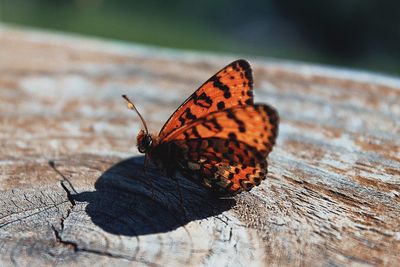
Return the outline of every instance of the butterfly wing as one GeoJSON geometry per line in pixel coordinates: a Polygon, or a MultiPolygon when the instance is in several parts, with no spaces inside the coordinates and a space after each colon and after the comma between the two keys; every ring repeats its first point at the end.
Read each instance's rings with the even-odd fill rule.
{"type": "Polygon", "coordinates": [[[237,60],[228,65],[214,75],[201,86],[175,111],[163,126],[159,134],[159,138],[163,142],[170,140],[169,136],[177,130],[193,121],[203,117],[212,112],[229,108],[240,105],[253,105],[253,90],[252,92],[253,81],[251,68],[248,62],[244,60],[237,60]]]}
{"type": "Polygon", "coordinates": [[[267,172],[267,163],[266,158],[274,145],[278,131],[278,113],[271,106],[260,104],[249,106],[240,106],[212,113],[181,128],[173,134],[173,141],[168,142],[170,146],[177,148],[180,152],[176,158],[180,171],[186,176],[222,195],[233,195],[244,190],[249,191],[254,185],[258,185],[264,178],[267,172]]]}
{"type": "Polygon", "coordinates": [[[221,195],[233,195],[244,190],[248,191],[254,186],[259,184],[264,179],[267,172],[267,162],[264,156],[253,148],[239,141],[210,138],[199,140],[194,139],[179,145],[189,151],[181,160],[178,159],[180,170],[185,176],[221,195]],[[207,146],[210,142],[214,146],[207,146]]]}

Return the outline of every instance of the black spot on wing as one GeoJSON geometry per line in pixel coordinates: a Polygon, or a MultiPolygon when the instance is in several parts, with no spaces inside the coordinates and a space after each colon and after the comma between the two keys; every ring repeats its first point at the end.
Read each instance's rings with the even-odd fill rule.
{"type": "Polygon", "coordinates": [[[198,96],[195,94],[193,98],[195,104],[205,108],[210,108],[213,102],[211,98],[204,92],[198,96]]]}
{"type": "Polygon", "coordinates": [[[228,138],[231,140],[237,140],[237,137],[235,133],[232,132],[228,134],[228,138]]]}
{"type": "Polygon", "coordinates": [[[218,102],[217,106],[218,110],[223,110],[225,107],[225,103],[223,101],[219,101],[221,102],[218,102]]]}
{"type": "Polygon", "coordinates": [[[187,120],[193,120],[198,118],[193,114],[192,115],[191,111],[189,107],[188,108],[187,107],[183,113],[182,113],[178,119],[180,121],[181,125],[184,125],[185,124],[187,120]]]}
{"type": "Polygon", "coordinates": [[[236,116],[232,110],[230,108],[228,111],[227,109],[227,114],[228,118],[229,118],[235,121],[236,124],[238,125],[239,131],[243,133],[247,131],[246,130],[244,122],[238,118],[236,116]]]}
{"type": "Polygon", "coordinates": [[[192,130],[193,135],[197,138],[201,138],[201,136],[198,131],[196,127],[193,127],[192,130]]]}
{"type": "Polygon", "coordinates": [[[201,124],[209,130],[214,132],[218,132],[222,131],[223,128],[222,127],[217,121],[216,118],[212,118],[214,119],[205,120],[203,124],[201,124]]]}
{"type": "Polygon", "coordinates": [[[213,86],[223,91],[224,93],[224,97],[227,99],[231,97],[231,95],[230,88],[226,85],[220,81],[220,79],[216,76],[215,76],[211,78],[212,83],[213,81],[213,86]]]}

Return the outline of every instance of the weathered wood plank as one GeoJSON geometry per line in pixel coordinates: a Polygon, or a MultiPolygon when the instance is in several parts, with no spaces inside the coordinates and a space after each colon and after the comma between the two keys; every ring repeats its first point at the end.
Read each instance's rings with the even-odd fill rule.
{"type": "Polygon", "coordinates": [[[218,266],[313,265],[366,265],[388,266],[399,265],[400,259],[400,79],[370,73],[336,69],[299,63],[250,59],[254,69],[256,102],[270,102],[281,114],[280,133],[276,147],[270,156],[270,171],[267,181],[254,190],[231,199],[216,200],[202,189],[180,178],[187,217],[181,208],[175,183],[154,168],[144,175],[141,168],[143,160],[134,147],[136,133],[140,128],[138,118],[128,110],[119,95],[126,93],[132,97],[146,118],[150,128],[157,131],[178,105],[213,73],[237,57],[168,50],[0,26],[0,257],[1,265],[33,266],[54,265],[107,265],[172,266],[195,265],[218,266]]]}

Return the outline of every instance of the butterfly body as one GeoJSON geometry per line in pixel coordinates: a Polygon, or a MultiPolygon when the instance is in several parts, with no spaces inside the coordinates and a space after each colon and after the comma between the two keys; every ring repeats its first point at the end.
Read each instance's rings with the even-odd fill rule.
{"type": "Polygon", "coordinates": [[[252,86],[253,82],[250,64],[244,60],[237,60],[224,68],[208,80],[185,101],[171,116],[165,124],[158,135],[149,134],[145,125],[146,131],[142,130],[137,137],[137,143],[139,151],[146,154],[149,159],[165,170],[168,175],[172,176],[178,171],[191,180],[203,186],[219,195],[234,195],[243,191],[248,191],[265,179],[268,165],[266,159],[274,144],[278,131],[279,116],[275,109],[265,104],[254,104],[252,86]]]}

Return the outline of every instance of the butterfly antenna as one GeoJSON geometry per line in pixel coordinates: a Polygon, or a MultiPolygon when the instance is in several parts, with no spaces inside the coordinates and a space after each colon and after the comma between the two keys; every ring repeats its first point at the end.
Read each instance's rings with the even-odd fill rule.
{"type": "Polygon", "coordinates": [[[139,116],[145,129],[146,134],[150,133],[148,131],[148,130],[147,126],[145,122],[145,121],[142,116],[137,109],[133,103],[126,95],[122,95],[123,98],[128,102],[127,107],[130,109],[135,111],[139,116]]]}

